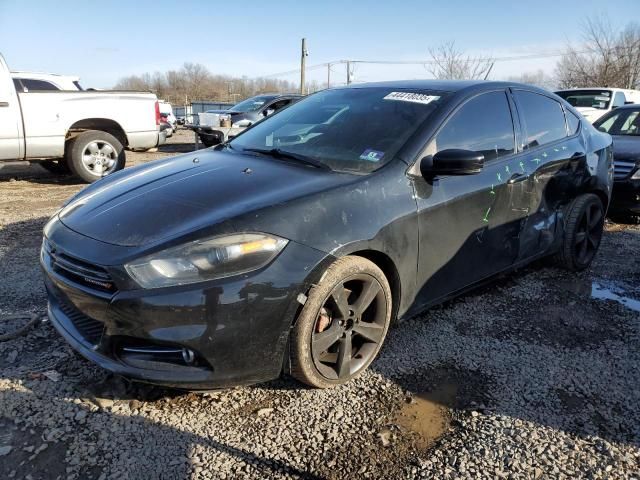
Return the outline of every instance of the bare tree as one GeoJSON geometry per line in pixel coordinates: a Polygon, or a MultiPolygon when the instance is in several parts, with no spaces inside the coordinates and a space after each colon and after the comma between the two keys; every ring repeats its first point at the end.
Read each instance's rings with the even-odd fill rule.
{"type": "Polygon", "coordinates": [[[533,85],[551,90],[555,89],[555,79],[547,75],[541,68],[536,71],[526,72],[516,76],[511,76],[506,79],[509,81],[516,82],[533,85]]]}
{"type": "Polygon", "coordinates": [[[429,48],[429,52],[433,62],[429,69],[433,76],[438,79],[483,79],[490,72],[493,62],[491,59],[483,58],[475,58],[465,55],[462,51],[457,49],[453,40],[442,44],[434,48],[429,48]]]}
{"type": "Polygon", "coordinates": [[[128,76],[120,79],[114,87],[119,89],[151,91],[161,98],[175,104],[181,104],[196,100],[237,101],[259,93],[274,92],[291,92],[296,89],[293,83],[281,80],[261,78],[233,77],[226,75],[213,75],[203,64],[191,63],[185,63],[180,70],[170,70],[164,73],[159,72],[128,76]]]}
{"type": "Polygon", "coordinates": [[[583,36],[583,44],[577,46],[569,44],[566,52],[556,66],[557,84],[562,88],[597,86],[603,87],[634,88],[640,87],[640,26],[636,23],[630,23],[621,31],[616,31],[607,18],[592,18],[585,21],[583,36]]]}

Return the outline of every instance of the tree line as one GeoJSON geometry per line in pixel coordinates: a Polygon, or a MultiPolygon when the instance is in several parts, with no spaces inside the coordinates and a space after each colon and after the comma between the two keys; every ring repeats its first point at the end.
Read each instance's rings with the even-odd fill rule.
{"type": "Polygon", "coordinates": [[[150,91],[156,94],[159,98],[176,105],[181,105],[200,100],[213,100],[223,102],[235,102],[261,93],[274,92],[295,92],[298,88],[297,84],[286,80],[263,78],[236,77],[227,75],[213,74],[202,64],[186,62],[179,70],[170,70],[166,72],[145,73],[140,75],[133,75],[121,78],[114,87],[115,89],[128,90],[150,91]]]}

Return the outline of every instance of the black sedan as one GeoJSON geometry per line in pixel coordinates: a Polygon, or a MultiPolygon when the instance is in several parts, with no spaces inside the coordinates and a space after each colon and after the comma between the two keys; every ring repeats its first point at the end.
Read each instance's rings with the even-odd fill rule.
{"type": "Polygon", "coordinates": [[[632,104],[617,108],[594,122],[594,127],[613,136],[614,163],[615,173],[612,200],[609,212],[611,217],[616,220],[627,221],[631,219],[636,220],[640,213],[640,105],[632,104]]]}
{"type": "Polygon", "coordinates": [[[377,355],[392,321],[409,316],[540,257],[553,255],[571,271],[589,266],[599,246],[612,185],[611,136],[599,132],[558,97],[535,87],[508,83],[416,81],[358,85],[319,92],[252,126],[234,139],[215,148],[138,166],[108,176],[77,194],[46,224],[41,255],[52,323],[75,349],[104,368],[139,380],[190,389],[202,389],[266,381],[285,373],[320,388],[343,383],[362,373],[377,355]]]}

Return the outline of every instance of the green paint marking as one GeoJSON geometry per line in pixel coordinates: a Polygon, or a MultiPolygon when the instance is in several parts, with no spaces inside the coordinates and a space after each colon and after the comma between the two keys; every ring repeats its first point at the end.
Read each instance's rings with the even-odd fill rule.
{"type": "Polygon", "coordinates": [[[491,208],[490,206],[487,210],[483,219],[483,223],[484,222],[488,223],[489,222],[488,217],[491,210],[491,208]]]}
{"type": "Polygon", "coordinates": [[[558,148],[554,148],[554,152],[559,152],[560,150],[558,148]]]}
{"type": "Polygon", "coordinates": [[[539,164],[541,160],[539,158],[535,158],[531,160],[537,164],[539,164]]]}
{"type": "Polygon", "coordinates": [[[546,152],[543,152],[542,155],[545,159],[548,155],[546,152]]]}
{"type": "Polygon", "coordinates": [[[521,161],[520,160],[519,164],[522,171],[523,172],[525,172],[524,165],[525,164],[521,161]]]}
{"type": "Polygon", "coordinates": [[[568,148],[566,146],[562,146],[562,150],[566,150],[568,148]]]}
{"type": "Polygon", "coordinates": [[[498,182],[502,182],[501,173],[498,172],[497,175],[498,182]]]}
{"type": "Polygon", "coordinates": [[[491,185],[491,189],[490,193],[491,195],[495,195],[494,186],[494,184],[491,185]]]}
{"type": "Polygon", "coordinates": [[[508,165],[505,165],[505,169],[506,173],[510,173],[510,170],[508,165]]]}

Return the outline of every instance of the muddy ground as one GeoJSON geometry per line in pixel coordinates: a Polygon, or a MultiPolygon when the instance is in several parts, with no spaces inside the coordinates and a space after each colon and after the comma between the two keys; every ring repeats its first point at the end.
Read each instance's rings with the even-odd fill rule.
{"type": "MultiPolygon", "coordinates": [[[[180,392],[130,383],[98,369],[73,353],[45,320],[23,336],[0,343],[0,478],[317,478],[640,478],[640,228],[609,223],[599,254],[591,270],[571,275],[543,261],[393,328],[380,355],[366,374],[348,385],[325,391],[310,390],[287,378],[266,384],[201,394],[180,392]]],[[[0,335],[45,311],[46,301],[37,260],[43,225],[61,203],[84,186],[69,177],[54,176],[38,166],[0,169],[0,335]]],[[[193,135],[182,130],[156,153],[128,153],[128,166],[193,149],[193,135]]]]}

